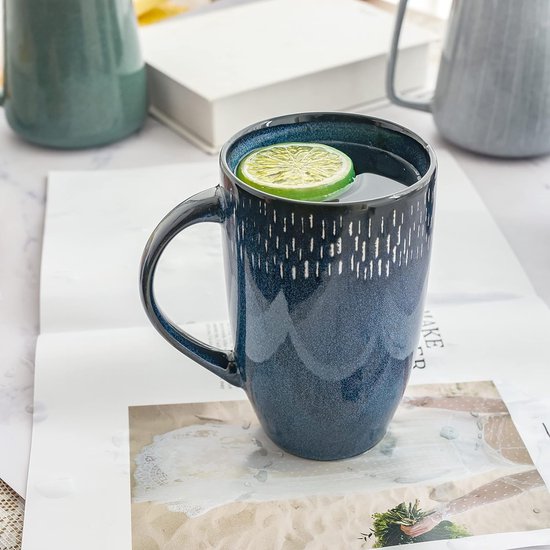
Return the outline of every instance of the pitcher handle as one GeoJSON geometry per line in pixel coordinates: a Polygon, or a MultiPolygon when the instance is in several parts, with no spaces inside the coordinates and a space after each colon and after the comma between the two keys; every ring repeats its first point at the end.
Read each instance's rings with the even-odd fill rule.
{"type": "Polygon", "coordinates": [[[398,94],[395,89],[395,76],[399,41],[402,27],[407,5],[407,0],[400,0],[397,11],[395,25],[391,45],[386,76],[386,91],[389,98],[394,104],[405,107],[427,112],[430,112],[432,108],[431,100],[427,101],[409,100],[398,94]]]}
{"type": "Polygon", "coordinates": [[[3,45],[2,83],[0,87],[0,106],[4,105],[5,95],[5,89],[7,70],[7,29],[6,0],[1,0],[3,9],[2,14],[3,45]]]}
{"type": "Polygon", "coordinates": [[[168,319],[159,307],[156,301],[153,289],[153,282],[156,268],[161,255],[166,247],[174,237],[186,228],[196,223],[205,222],[221,223],[224,217],[222,202],[223,189],[216,187],[202,192],[184,201],[167,214],[152,233],[147,243],[142,256],[140,272],[140,289],[143,306],[149,319],[155,328],[172,346],[227,382],[238,387],[242,387],[242,381],[234,359],[234,352],[218,349],[199,341],[178,327],[168,319]]]}

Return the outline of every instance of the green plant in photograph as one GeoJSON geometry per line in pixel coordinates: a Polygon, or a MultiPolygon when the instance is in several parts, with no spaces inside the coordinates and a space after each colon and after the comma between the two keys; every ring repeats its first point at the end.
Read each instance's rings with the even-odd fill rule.
{"type": "Polygon", "coordinates": [[[413,503],[408,503],[402,502],[397,506],[383,513],[376,513],[372,515],[374,522],[372,532],[375,537],[375,548],[380,548],[394,545],[413,544],[411,543],[461,538],[470,535],[465,528],[446,520],[442,521],[429,531],[416,537],[410,536],[405,533],[401,530],[401,525],[410,526],[427,517],[434,513],[434,511],[423,511],[419,506],[419,501],[417,500],[413,503]]]}

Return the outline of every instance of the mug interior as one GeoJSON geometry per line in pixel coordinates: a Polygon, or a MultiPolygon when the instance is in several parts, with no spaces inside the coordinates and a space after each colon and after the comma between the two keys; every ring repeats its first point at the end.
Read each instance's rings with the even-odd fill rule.
{"type": "Polygon", "coordinates": [[[238,164],[243,157],[254,149],[282,142],[303,142],[336,141],[365,145],[383,150],[399,156],[410,164],[419,172],[421,179],[406,189],[403,193],[422,187],[431,176],[435,168],[435,156],[429,145],[421,138],[409,130],[392,122],[363,115],[344,113],[306,113],[295,115],[287,115],[268,120],[249,126],[230,139],[222,149],[220,157],[222,168],[236,184],[256,194],[264,194],[240,181],[235,175],[238,164]]]}

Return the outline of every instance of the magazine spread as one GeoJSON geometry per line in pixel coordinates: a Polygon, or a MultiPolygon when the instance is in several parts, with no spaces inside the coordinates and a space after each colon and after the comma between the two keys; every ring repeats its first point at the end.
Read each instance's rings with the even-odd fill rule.
{"type": "MultiPolygon", "coordinates": [[[[543,480],[550,483],[550,403],[545,341],[550,329],[550,311],[535,295],[524,271],[469,182],[451,156],[441,152],[435,241],[427,308],[408,393],[382,444],[357,458],[328,464],[301,460],[281,453],[263,436],[243,391],[228,385],[170,347],[149,324],[139,302],[137,275],[142,248],[156,223],[182,199],[217,183],[216,162],[112,172],[53,173],[50,177],[42,269],[41,328],[36,361],[34,422],[23,549],[180,549],[184,538],[209,548],[268,548],[291,536],[288,546],[370,548],[410,536],[414,518],[428,548],[453,533],[453,548],[510,548],[548,542],[550,506],[543,480]],[[473,503],[478,490],[497,494],[473,503]]],[[[157,278],[157,299],[168,314],[197,337],[230,349],[219,227],[201,223],[173,241],[160,262],[157,278]]]]}
{"type": "Polygon", "coordinates": [[[366,453],[344,461],[312,462],[283,452],[264,435],[248,401],[234,401],[130,407],[130,461],[132,472],[132,549],[139,550],[170,547],[247,548],[291,547],[348,548],[375,548],[415,542],[457,539],[475,535],[546,528],[550,520],[550,496],[498,392],[492,382],[410,385],[383,441],[366,453]]]}

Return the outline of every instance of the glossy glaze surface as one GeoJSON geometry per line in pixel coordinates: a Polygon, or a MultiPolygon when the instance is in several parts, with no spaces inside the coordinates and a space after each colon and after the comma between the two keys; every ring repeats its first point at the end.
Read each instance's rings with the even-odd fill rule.
{"type": "MultiPolygon", "coordinates": [[[[224,171],[224,186],[230,193],[230,214],[225,218],[227,266],[234,266],[237,271],[227,270],[231,313],[235,318],[236,358],[245,387],[267,434],[284,449],[299,455],[320,459],[340,458],[360,453],[377,443],[382,437],[402,395],[409,375],[422,317],[432,236],[433,181],[398,199],[382,201],[376,207],[365,203],[335,205],[292,202],[254,195],[233,182],[224,171]]],[[[232,167],[241,147],[253,147],[265,141],[283,141],[296,138],[325,139],[337,135],[359,143],[369,140],[397,146],[402,137],[376,126],[333,120],[325,123],[320,121],[267,130],[245,138],[228,149],[228,168],[232,167]]],[[[426,172],[426,159],[418,155],[415,163],[426,172]]]]}
{"type": "Polygon", "coordinates": [[[4,106],[9,125],[22,137],[37,144],[60,148],[77,148],[101,145],[117,140],[137,130],[142,126],[146,113],[146,79],[144,62],[141,57],[134,11],[130,0],[59,0],[44,2],[29,0],[5,0],[5,73],[4,106]]]}
{"type": "Polygon", "coordinates": [[[197,214],[197,197],[178,206],[157,228],[144,254],[142,289],[146,310],[154,325],[173,345],[225,379],[244,388],[267,434],[283,449],[303,457],[325,460],[349,457],[367,450],[382,438],[405,389],[418,340],[424,302],[432,240],[435,185],[435,159],[430,149],[407,131],[389,123],[357,115],[318,114],[283,117],[247,129],[224,147],[221,154],[222,188],[198,200],[206,206],[197,214]],[[232,173],[241,157],[250,150],[263,144],[281,141],[326,139],[330,138],[382,147],[404,157],[425,177],[404,192],[369,202],[343,203],[317,203],[285,200],[267,195],[240,183],[232,173]],[[218,359],[207,346],[201,350],[191,338],[168,322],[157,308],[151,291],[154,265],[163,248],[177,232],[194,221],[204,221],[207,210],[210,221],[222,222],[230,317],[235,337],[235,350],[218,359]]]}

